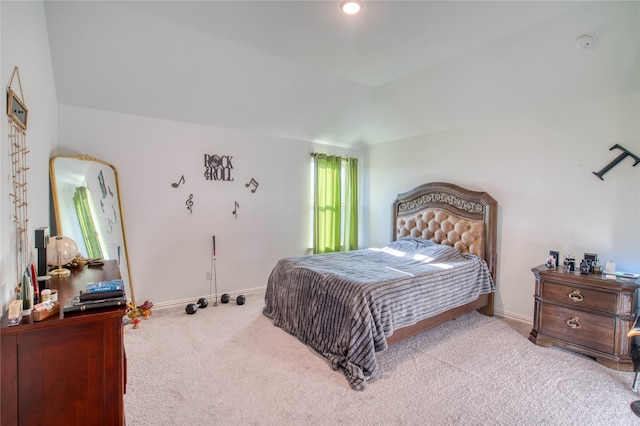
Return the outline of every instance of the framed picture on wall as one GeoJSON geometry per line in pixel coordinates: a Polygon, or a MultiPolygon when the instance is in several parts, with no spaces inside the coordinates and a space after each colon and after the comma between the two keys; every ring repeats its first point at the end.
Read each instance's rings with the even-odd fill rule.
{"type": "Polygon", "coordinates": [[[28,129],[27,128],[27,124],[28,110],[26,106],[14,91],[10,89],[8,92],[7,107],[7,113],[11,120],[24,130],[28,129]]]}

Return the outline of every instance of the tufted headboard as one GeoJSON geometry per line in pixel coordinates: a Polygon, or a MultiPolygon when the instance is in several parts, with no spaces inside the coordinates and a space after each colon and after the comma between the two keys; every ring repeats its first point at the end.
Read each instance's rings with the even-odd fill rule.
{"type": "Polygon", "coordinates": [[[497,235],[497,202],[488,193],[469,190],[450,183],[435,182],[421,185],[407,192],[398,195],[392,206],[392,240],[407,236],[420,237],[451,246],[462,252],[471,253],[484,258],[495,281],[497,251],[496,247],[497,235]]]}

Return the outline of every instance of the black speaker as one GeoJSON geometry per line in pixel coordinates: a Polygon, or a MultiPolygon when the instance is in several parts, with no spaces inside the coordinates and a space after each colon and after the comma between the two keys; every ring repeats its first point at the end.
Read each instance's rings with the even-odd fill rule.
{"type": "Polygon", "coordinates": [[[37,276],[43,276],[47,275],[47,253],[46,249],[49,242],[49,231],[48,227],[40,227],[35,230],[35,248],[37,248],[37,276]]]}

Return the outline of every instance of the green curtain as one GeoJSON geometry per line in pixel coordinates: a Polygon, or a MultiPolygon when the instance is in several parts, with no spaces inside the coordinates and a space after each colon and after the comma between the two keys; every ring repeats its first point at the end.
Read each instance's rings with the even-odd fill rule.
{"type": "Polygon", "coordinates": [[[348,159],[344,160],[339,156],[329,156],[322,154],[315,154],[314,169],[314,212],[313,253],[324,253],[356,249],[358,237],[357,232],[358,225],[357,170],[357,159],[348,159]],[[344,166],[344,183],[342,180],[344,166]]]}
{"type": "Polygon", "coordinates": [[[74,203],[79,223],[87,251],[87,256],[90,258],[102,258],[103,256],[96,229],[94,223],[88,196],[88,191],[86,187],[77,187],[74,196],[74,203]]]}
{"type": "Polygon", "coordinates": [[[344,239],[344,251],[354,250],[358,248],[358,160],[355,158],[350,158],[345,161],[345,176],[344,189],[345,193],[344,210],[344,217],[342,234],[344,239]]]}

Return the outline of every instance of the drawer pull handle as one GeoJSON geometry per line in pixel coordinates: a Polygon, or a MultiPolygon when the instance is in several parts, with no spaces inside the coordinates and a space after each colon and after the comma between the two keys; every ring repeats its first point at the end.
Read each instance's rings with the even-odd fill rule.
{"type": "Polygon", "coordinates": [[[578,329],[582,327],[582,326],[578,318],[579,317],[572,317],[571,319],[567,320],[566,321],[567,326],[568,326],[573,329],[578,329]]]}
{"type": "Polygon", "coordinates": [[[583,301],[584,297],[581,294],[579,290],[574,290],[567,296],[574,302],[579,302],[583,301]]]}

